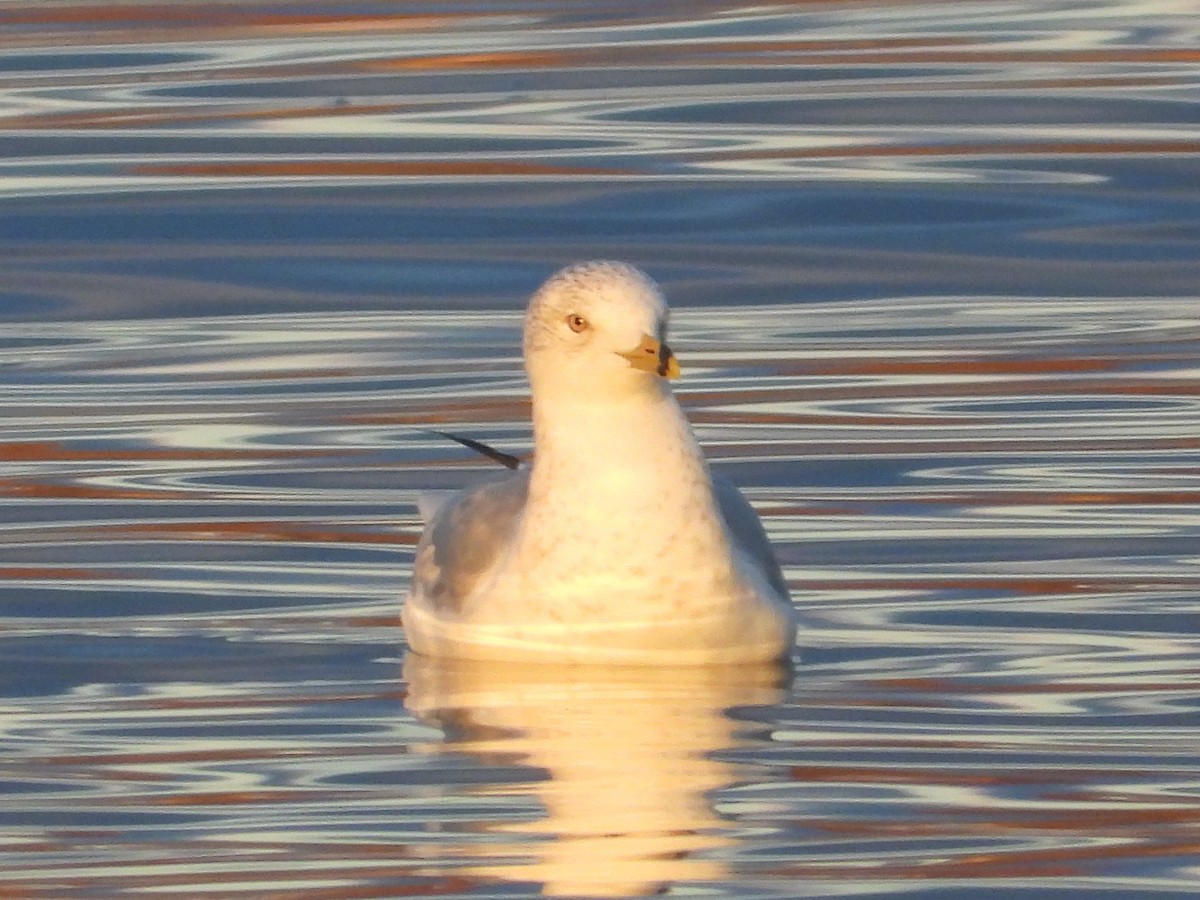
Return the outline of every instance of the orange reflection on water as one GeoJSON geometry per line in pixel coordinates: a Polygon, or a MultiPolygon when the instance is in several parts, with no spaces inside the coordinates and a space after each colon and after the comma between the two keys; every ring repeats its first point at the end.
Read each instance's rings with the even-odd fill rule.
{"type": "Polygon", "coordinates": [[[540,893],[555,896],[627,896],[649,894],[671,883],[723,878],[729,869],[710,854],[732,844],[706,798],[738,777],[734,767],[711,756],[742,744],[735,721],[724,715],[727,708],[779,700],[785,673],[773,666],[730,669],[684,669],[529,666],[429,659],[411,653],[404,668],[409,691],[405,706],[421,717],[446,726],[455,734],[445,749],[493,759],[514,759],[547,773],[519,791],[534,792],[546,809],[545,817],[533,822],[497,823],[488,832],[519,837],[533,860],[516,862],[509,842],[463,848],[475,859],[466,871],[486,877],[542,884],[540,893]]]}
{"type": "Polygon", "coordinates": [[[122,538],[191,541],[203,540],[226,541],[277,541],[316,544],[332,544],[341,543],[415,546],[419,536],[411,532],[369,532],[361,529],[304,527],[274,520],[254,521],[218,521],[205,520],[193,522],[180,521],[108,527],[102,532],[116,539],[122,538]]]}

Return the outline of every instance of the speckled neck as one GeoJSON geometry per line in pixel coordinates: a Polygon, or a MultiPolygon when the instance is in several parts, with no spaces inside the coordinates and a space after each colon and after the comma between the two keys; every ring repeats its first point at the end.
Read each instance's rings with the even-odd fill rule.
{"type": "MultiPolygon", "coordinates": [[[[727,568],[706,570],[707,560],[727,560],[731,554],[726,533],[710,489],[706,463],[683,413],[665,385],[605,403],[573,402],[557,397],[549,404],[534,403],[535,454],[523,532],[517,547],[536,577],[561,581],[612,580],[637,585],[642,573],[669,573],[674,583],[682,570],[689,570],[695,587],[729,579],[727,568]],[[566,553],[558,540],[567,534],[584,537],[569,544],[576,549],[566,553]]],[[[662,585],[646,585],[647,592],[662,590],[662,585]]]]}

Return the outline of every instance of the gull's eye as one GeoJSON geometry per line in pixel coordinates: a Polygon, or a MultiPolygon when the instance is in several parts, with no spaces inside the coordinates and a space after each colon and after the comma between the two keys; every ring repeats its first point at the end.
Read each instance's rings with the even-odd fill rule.
{"type": "Polygon", "coordinates": [[[566,317],[566,321],[569,327],[573,332],[580,333],[588,328],[588,323],[585,318],[578,314],[570,314],[566,317]]]}

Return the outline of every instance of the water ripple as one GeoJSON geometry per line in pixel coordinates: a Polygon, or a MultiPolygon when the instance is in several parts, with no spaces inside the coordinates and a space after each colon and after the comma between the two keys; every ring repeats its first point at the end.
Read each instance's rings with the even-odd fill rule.
{"type": "Polygon", "coordinates": [[[483,10],[388,4],[50,5],[20,1],[0,8],[0,244],[0,496],[0,835],[0,894],[60,898],[160,893],[244,897],[624,895],[697,892],[743,900],[805,896],[1184,896],[1194,892],[1199,801],[1200,439],[1197,435],[1197,20],[1187,2],[1130,2],[736,7],[720,2],[650,12],[628,4],[505,4],[483,10]],[[648,267],[671,296],[682,400],[715,466],[741,483],[768,526],[804,622],[794,672],[537,672],[406,658],[396,612],[419,528],[416,495],[484,476],[493,467],[436,431],[463,432],[529,454],[528,398],[518,356],[521,300],[551,269],[580,256],[618,256],[648,267]]]}
{"type": "Polygon", "coordinates": [[[384,183],[395,180],[722,177],[793,180],[1082,184],[1104,177],[1068,161],[1072,157],[1196,153],[1200,138],[1182,96],[1197,83],[1184,51],[1194,30],[1185,11],[1163,4],[1159,29],[1146,29],[1143,6],[1112,4],[1092,17],[1068,4],[1016,4],[998,26],[963,9],[913,9],[901,23],[879,11],[832,20],[822,11],[787,12],[714,6],[700,15],[633,22],[599,12],[583,23],[557,21],[541,9],[506,15],[471,12],[452,17],[382,14],[363,20],[324,21],[311,39],[300,16],[236,41],[183,31],[172,42],[159,27],[136,25],[105,49],[87,53],[40,48],[62,38],[43,21],[26,25],[25,45],[0,54],[0,75],[11,82],[2,118],[20,130],[7,136],[3,197],[205,188],[255,188],[278,183],[384,183]],[[1104,127],[1080,103],[1105,103],[1104,127]],[[186,128],[186,146],[162,139],[186,128]]]}
{"type": "MultiPolygon", "coordinates": [[[[1064,300],[980,301],[946,317],[947,301],[919,297],[882,303],[680,309],[676,344],[695,372],[682,394],[720,466],[736,467],[776,539],[808,624],[794,689],[690,685],[686,724],[675,685],[551,680],[528,685],[523,675],[409,670],[408,706],[456,737],[450,742],[402,713],[394,668],[398,581],[415,533],[414,491],[457,483],[486,466],[422,426],[463,428],[529,449],[513,313],[310,314],[18,325],[6,358],[10,411],[32,410],[5,428],[0,482],[16,503],[0,563],[7,652],[39,655],[44,701],[32,705],[11,675],[3,721],[11,801],[0,825],[39,839],[9,846],[5,880],[73,891],[137,891],[167,882],[231,894],[320,891],[399,879],[427,892],[465,893],[497,879],[554,883],[559,891],[638,893],[663,882],[705,883],[732,896],[779,879],[968,881],[1021,876],[1029,885],[1090,886],[1099,859],[1118,874],[1184,849],[1200,776],[1193,759],[1200,696],[1187,679],[1196,658],[1195,441],[1182,441],[1194,412],[1182,298],[1138,306],[1064,300]],[[1135,357],[1152,394],[1109,393],[1131,341],[1163,352],[1157,364],[1135,357]],[[670,712],[680,745],[645,744],[648,726],[670,712]],[[338,656],[357,660],[358,680],[320,680],[338,656]],[[977,447],[1015,432],[1021,445],[986,461],[977,447]],[[52,519],[19,514],[34,497],[61,504],[52,519]],[[785,463],[804,488],[771,487],[772,466],[785,463]],[[621,746],[619,772],[583,748],[621,746]],[[116,839],[122,848],[100,866],[91,847],[116,839]],[[469,346],[471,364],[448,371],[441,360],[469,346]],[[676,775],[668,786],[649,767],[668,760],[676,775]],[[264,653],[277,677],[261,680],[264,653]],[[564,683],[583,705],[565,706],[564,683]]],[[[1160,864],[1157,885],[1178,890],[1187,872],[1160,864]]]]}

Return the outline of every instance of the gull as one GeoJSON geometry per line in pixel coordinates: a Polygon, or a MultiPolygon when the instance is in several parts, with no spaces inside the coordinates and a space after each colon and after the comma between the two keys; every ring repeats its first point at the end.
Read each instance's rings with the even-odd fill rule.
{"type": "Polygon", "coordinates": [[[531,466],[420,506],[425,525],[416,553],[411,587],[401,614],[406,637],[414,652],[433,657],[534,662],[647,665],[712,665],[786,660],[795,641],[795,613],[780,569],[758,515],[735,486],[711,470],[669,385],[681,369],[666,341],[668,308],[655,283],[638,269],[619,262],[598,261],[575,264],[553,275],[530,299],[524,322],[523,351],[532,397],[534,452],[531,466]]]}

